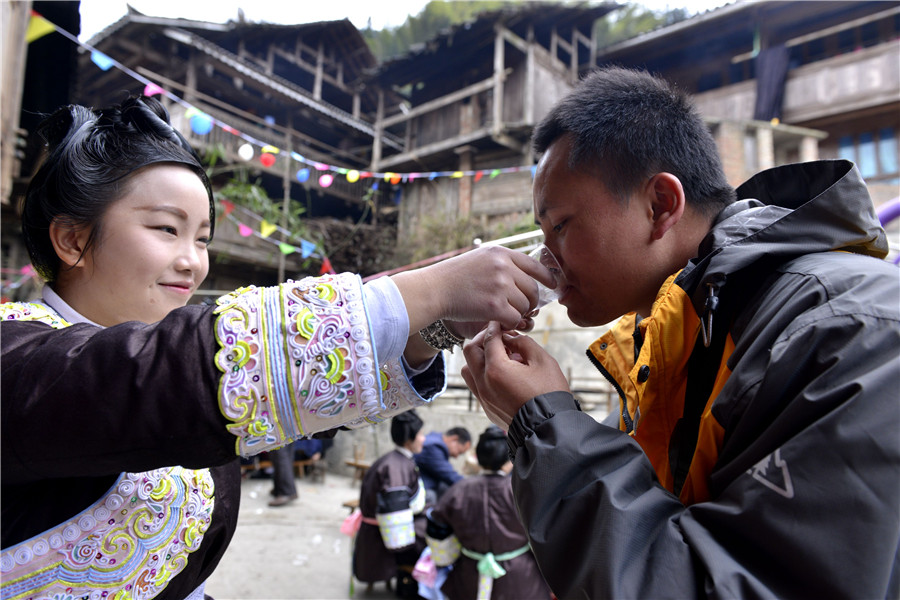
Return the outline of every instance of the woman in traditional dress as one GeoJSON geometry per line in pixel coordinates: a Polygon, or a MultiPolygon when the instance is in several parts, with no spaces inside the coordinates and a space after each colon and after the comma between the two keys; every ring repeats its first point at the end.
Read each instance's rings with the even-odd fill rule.
{"type": "Polygon", "coordinates": [[[425,489],[412,455],[421,452],[425,437],[422,431],[423,422],[413,410],[393,417],[391,424],[391,437],[396,447],[376,460],[367,471],[361,484],[359,508],[361,513],[361,524],[354,543],[353,560],[353,574],[358,580],[370,584],[382,581],[389,583],[396,576],[396,595],[401,598],[418,598],[418,584],[412,577],[412,572],[419,554],[425,546],[425,519],[422,513],[425,506],[425,489]]]}
{"type": "Polygon", "coordinates": [[[208,273],[207,249],[215,223],[214,199],[208,178],[188,143],[170,124],[167,110],[153,98],[134,97],[117,106],[95,110],[75,105],[60,109],[41,124],[48,154],[27,189],[23,212],[23,232],[33,266],[46,281],[40,302],[0,304],[2,347],[2,551],[0,561],[1,598],[203,598],[203,585],[227,547],[235,528],[240,494],[239,458],[321,432],[377,423],[431,399],[446,386],[440,351],[473,334],[486,320],[501,320],[509,329],[532,325],[525,316],[537,301],[533,276],[549,282],[551,274],[523,254],[503,249],[471,252],[435,265],[362,284],[358,275],[346,274],[311,277],[268,288],[246,287],[218,299],[215,306],[185,305],[208,273]]]}
{"type": "Polygon", "coordinates": [[[482,433],[476,446],[476,456],[483,471],[478,475],[467,477],[451,486],[428,514],[427,541],[434,564],[438,567],[452,566],[440,591],[451,600],[489,599],[500,600],[550,600],[551,592],[540,572],[530,549],[525,531],[519,520],[508,473],[511,467],[505,433],[498,427],[492,425],[482,433]]]}

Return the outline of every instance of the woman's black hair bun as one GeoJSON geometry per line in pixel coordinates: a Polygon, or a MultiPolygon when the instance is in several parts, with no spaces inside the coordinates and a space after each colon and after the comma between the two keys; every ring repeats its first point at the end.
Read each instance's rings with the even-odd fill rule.
{"type": "Polygon", "coordinates": [[[506,439],[506,434],[501,428],[496,425],[489,425],[482,434],[481,437],[486,440],[501,439],[506,439]]]}

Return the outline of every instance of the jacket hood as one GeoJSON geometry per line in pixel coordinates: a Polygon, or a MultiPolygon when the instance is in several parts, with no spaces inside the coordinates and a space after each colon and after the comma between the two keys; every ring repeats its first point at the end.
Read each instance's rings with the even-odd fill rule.
{"type": "Polygon", "coordinates": [[[848,160],[824,160],[781,166],[761,172],[736,189],[738,201],[722,210],[699,249],[698,257],[691,261],[675,282],[689,293],[700,315],[710,289],[716,291],[724,287],[728,278],[744,274],[767,272],[791,259],[805,254],[839,250],[884,258],[888,251],[887,237],[881,226],[865,184],[856,166],[848,160]]]}

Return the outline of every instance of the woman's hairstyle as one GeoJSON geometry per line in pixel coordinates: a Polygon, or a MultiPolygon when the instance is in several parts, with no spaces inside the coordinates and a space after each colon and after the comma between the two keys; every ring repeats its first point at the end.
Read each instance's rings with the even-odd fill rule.
{"type": "Polygon", "coordinates": [[[157,99],[134,95],[121,104],[99,109],[92,109],[78,105],[69,105],[61,108],[44,120],[36,130],[46,144],[45,159],[27,187],[22,216],[22,231],[32,264],[38,273],[50,283],[57,279],[61,263],[50,240],[49,227],[54,220],[67,227],[92,228],[83,254],[93,247],[100,238],[100,224],[107,207],[128,192],[128,177],[143,167],[161,163],[181,164],[195,172],[201,180],[209,196],[211,237],[215,219],[214,198],[209,180],[196,154],[182,135],[171,126],[168,112],[157,99]]]}
{"type": "Polygon", "coordinates": [[[403,446],[407,441],[414,440],[424,424],[423,420],[416,414],[414,409],[400,414],[392,418],[391,427],[391,437],[393,442],[398,446],[403,446]]]}
{"type": "Polygon", "coordinates": [[[497,471],[509,460],[509,449],[506,436],[502,429],[495,425],[491,425],[480,435],[475,452],[479,465],[486,470],[497,471]]]}

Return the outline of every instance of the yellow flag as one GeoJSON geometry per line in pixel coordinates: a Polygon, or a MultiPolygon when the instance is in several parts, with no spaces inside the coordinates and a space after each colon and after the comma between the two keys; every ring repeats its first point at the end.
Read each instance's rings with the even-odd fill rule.
{"type": "Polygon", "coordinates": [[[261,222],[261,233],[264,238],[270,235],[277,229],[276,225],[270,223],[263,219],[261,222]]]}
{"type": "Polygon", "coordinates": [[[40,15],[39,13],[32,11],[30,20],[26,32],[26,42],[30,43],[56,30],[55,25],[40,15]]]}

